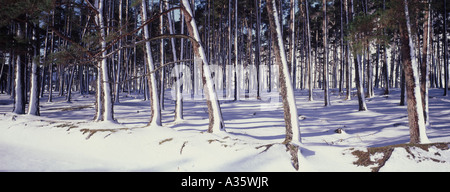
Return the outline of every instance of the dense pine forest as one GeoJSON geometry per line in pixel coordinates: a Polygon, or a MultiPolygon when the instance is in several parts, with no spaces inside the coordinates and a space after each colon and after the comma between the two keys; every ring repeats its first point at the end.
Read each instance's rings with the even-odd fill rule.
{"type": "MultiPolygon", "coordinates": [[[[209,139],[209,144],[249,134],[238,130],[262,128],[274,122],[255,119],[258,115],[268,118],[275,117],[276,142],[282,145],[294,168],[301,171],[302,161],[312,150],[308,143],[315,134],[310,132],[308,121],[316,116],[351,122],[353,116],[339,116],[346,114],[362,117],[375,111],[381,113],[380,118],[363,118],[353,123],[374,121],[404,127],[403,139],[397,142],[362,145],[369,147],[408,143],[412,145],[421,145],[450,142],[448,112],[450,105],[448,97],[449,84],[448,27],[450,4],[447,0],[109,0],[0,0],[0,88],[2,121],[12,122],[21,117],[53,122],[69,121],[59,125],[78,127],[62,114],[79,110],[84,112],[76,120],[88,124],[80,132],[93,135],[99,132],[115,133],[120,130],[128,131],[141,128],[194,129],[203,133],[222,135],[222,140],[209,139]],[[129,122],[135,112],[140,115],[139,123],[129,122]],[[386,121],[391,114],[397,117],[386,121]],[[238,126],[236,121],[246,119],[238,126]],[[379,112],[380,107],[387,107],[379,112]]],[[[361,136],[343,122],[330,128],[332,134],[356,134],[341,141],[361,136]]],[[[272,136],[264,136],[270,143],[259,143],[257,147],[265,146],[265,152],[274,145],[272,136]]],[[[179,151],[179,155],[189,143],[185,141],[179,151]]],[[[252,139],[263,140],[263,136],[252,135],[252,139]]],[[[322,139],[326,144],[335,145],[338,140],[332,142],[322,139]]],[[[173,138],[159,143],[170,142],[173,138]]]]}

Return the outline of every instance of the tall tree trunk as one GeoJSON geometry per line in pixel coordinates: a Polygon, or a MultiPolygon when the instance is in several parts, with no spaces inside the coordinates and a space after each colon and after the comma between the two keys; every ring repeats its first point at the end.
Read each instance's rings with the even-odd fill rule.
{"type": "MultiPolygon", "coordinates": [[[[160,84],[159,101],[160,109],[163,110],[164,110],[164,95],[165,73],[166,67],[162,67],[161,71],[160,72],[160,84]]],[[[160,66],[163,66],[165,57],[164,43],[164,39],[161,39],[160,44],[160,66]]],[[[162,14],[160,17],[160,32],[162,36],[164,33],[164,19],[162,14]]],[[[163,5],[164,5],[162,0],[160,0],[160,12],[163,12],[163,5]]]]}
{"type": "Polygon", "coordinates": [[[311,51],[312,53],[311,40],[310,20],[309,15],[309,4],[308,0],[305,0],[306,18],[305,17],[306,22],[306,26],[307,34],[306,32],[307,44],[307,58],[308,78],[308,99],[309,101],[313,101],[313,88],[314,84],[313,79],[313,73],[312,56],[311,51]]]}
{"type": "Polygon", "coordinates": [[[235,0],[235,28],[234,43],[235,63],[234,83],[234,99],[235,101],[239,101],[240,99],[240,87],[241,67],[242,66],[238,65],[239,60],[238,43],[238,0],[235,0]]]}
{"type": "Polygon", "coordinates": [[[362,57],[361,54],[355,53],[356,55],[354,63],[355,63],[355,80],[357,88],[358,101],[359,107],[359,111],[366,111],[367,109],[366,103],[365,100],[365,96],[362,83],[363,83],[362,76],[361,57],[362,57]]]}
{"type": "Polygon", "coordinates": [[[275,1],[273,0],[267,0],[267,8],[268,12],[271,35],[274,45],[274,51],[276,62],[279,68],[280,96],[281,94],[284,111],[284,117],[286,129],[286,137],[284,142],[286,145],[292,156],[292,160],[294,168],[298,169],[298,161],[297,156],[298,150],[298,146],[301,142],[301,139],[298,121],[297,109],[294,94],[294,92],[290,78],[288,67],[288,62],[286,57],[286,53],[283,40],[281,33],[282,33],[275,1]]]}
{"type": "Polygon", "coordinates": [[[296,69],[295,62],[296,57],[295,36],[295,0],[290,0],[290,10],[289,29],[289,35],[290,33],[289,41],[289,51],[290,61],[289,61],[291,69],[292,79],[293,88],[295,89],[296,87],[296,69]]]}
{"type": "Polygon", "coordinates": [[[106,38],[105,27],[103,19],[103,14],[104,4],[103,0],[100,0],[98,6],[98,15],[97,13],[99,27],[100,27],[101,42],[102,59],[99,64],[101,64],[100,69],[102,71],[102,75],[101,79],[102,83],[102,91],[104,96],[103,101],[104,110],[103,117],[103,121],[115,122],[114,121],[114,114],[112,96],[111,86],[109,78],[109,69],[107,64],[106,53],[106,38]]]}
{"type": "MultiPolygon", "coordinates": [[[[181,81],[180,76],[181,78],[180,71],[179,67],[180,68],[178,63],[175,63],[174,67],[175,75],[175,79],[176,79],[174,83],[175,85],[175,92],[176,97],[175,108],[175,121],[179,121],[184,119],[183,116],[183,101],[181,87],[181,81]]],[[[175,39],[171,37],[171,41],[172,53],[174,62],[178,61],[176,50],[175,39]]],[[[175,34],[173,26],[172,16],[169,12],[167,19],[168,17],[169,33],[171,34],[175,34]]],[[[166,6],[168,10],[169,8],[169,4],[166,0],[166,6]]]]}
{"type": "Polygon", "coordinates": [[[443,33],[444,51],[444,84],[444,96],[446,96],[448,95],[449,83],[449,74],[448,55],[448,51],[447,32],[447,16],[446,5],[447,0],[444,0],[444,14],[443,18],[444,22],[443,33]]]}
{"type": "MultiPolygon", "coordinates": [[[[22,57],[21,53],[17,52],[16,53],[15,81],[15,85],[14,106],[13,113],[20,114],[25,114],[25,100],[26,94],[25,89],[26,91],[25,85],[24,78],[25,80],[24,72],[25,68],[22,57]]],[[[16,35],[17,39],[21,39],[24,38],[24,32],[20,23],[19,22],[16,26],[16,35]]]]}
{"type": "Polygon", "coordinates": [[[400,33],[402,44],[402,62],[403,68],[405,75],[407,98],[407,106],[408,116],[410,131],[410,143],[429,143],[429,141],[426,134],[424,117],[422,107],[422,102],[420,92],[420,87],[418,65],[415,54],[415,46],[412,39],[411,32],[411,28],[409,16],[408,5],[407,0],[404,0],[404,11],[405,21],[400,22],[400,33]]]}
{"type": "Polygon", "coordinates": [[[430,35],[431,27],[429,27],[430,20],[431,4],[430,0],[426,3],[428,4],[428,9],[425,14],[423,26],[423,37],[422,56],[420,66],[421,74],[420,78],[421,84],[421,91],[422,107],[424,115],[424,118],[426,126],[429,126],[429,115],[428,110],[429,112],[428,101],[428,89],[429,75],[428,77],[429,71],[429,60],[430,62],[429,55],[430,49],[429,45],[430,41],[430,35]]]}
{"type": "Polygon", "coordinates": [[[340,56],[341,66],[340,71],[341,69],[340,81],[339,85],[340,90],[339,94],[341,95],[343,93],[345,70],[345,52],[344,33],[344,23],[343,17],[344,19],[343,12],[343,0],[340,0],[340,34],[341,52],[340,56]]]}
{"type": "MultiPolygon", "coordinates": [[[[49,91],[48,102],[52,102],[53,98],[53,64],[51,61],[49,64],[49,77],[48,79],[49,83],[48,87],[49,91]]],[[[53,29],[51,33],[50,50],[50,54],[54,52],[54,40],[55,34],[53,29]]],[[[51,17],[52,26],[54,26],[55,22],[55,10],[54,8],[51,12],[51,17]]]]}
{"type": "Polygon", "coordinates": [[[193,42],[195,62],[201,62],[200,66],[202,67],[203,71],[203,78],[204,90],[206,97],[209,117],[209,121],[208,132],[213,133],[211,132],[225,131],[225,128],[223,120],[222,114],[216,92],[213,83],[209,66],[205,52],[203,47],[201,41],[196,22],[193,16],[189,1],[187,0],[182,0],[181,6],[184,10],[185,17],[189,34],[197,41],[193,42]]]}
{"type": "MultiPolygon", "coordinates": [[[[346,100],[351,100],[351,94],[352,80],[351,75],[352,77],[351,62],[351,58],[350,47],[348,43],[348,41],[345,42],[346,50],[346,54],[345,58],[346,62],[346,100]]],[[[347,31],[349,28],[349,24],[348,26],[349,20],[349,15],[351,15],[350,11],[352,11],[348,6],[348,0],[345,0],[346,19],[347,27],[346,26],[347,31]]]]}
{"type": "Polygon", "coordinates": [[[232,12],[232,0],[228,0],[228,53],[227,57],[228,61],[226,67],[225,65],[226,73],[226,98],[231,98],[231,87],[232,83],[231,78],[232,72],[231,74],[232,66],[231,62],[232,60],[232,22],[231,18],[232,12]]]}
{"type": "Polygon", "coordinates": [[[323,43],[324,53],[323,58],[324,56],[323,71],[323,77],[324,95],[324,105],[327,106],[331,105],[330,101],[329,88],[329,79],[328,60],[328,54],[327,25],[327,0],[323,0],[323,6],[322,8],[324,20],[323,18],[323,43]]]}
{"type": "Polygon", "coordinates": [[[32,34],[33,54],[31,70],[31,83],[30,98],[28,112],[29,115],[35,115],[39,116],[40,114],[39,101],[39,80],[38,82],[39,76],[38,55],[39,47],[39,43],[38,36],[37,36],[35,27],[33,24],[32,29],[32,34]]]}
{"type": "MultiPolygon", "coordinates": [[[[119,50],[118,52],[117,69],[115,87],[115,94],[114,101],[115,103],[119,103],[120,101],[120,95],[119,97],[120,89],[120,77],[122,70],[123,56],[122,39],[120,39],[119,42],[118,46],[119,50]]],[[[123,32],[123,18],[122,20],[123,14],[123,0],[119,0],[119,36],[122,36],[123,32]]]]}
{"type": "Polygon", "coordinates": [[[261,19],[260,0],[255,0],[255,5],[256,23],[256,39],[255,56],[256,76],[256,80],[257,96],[256,94],[257,99],[260,99],[261,86],[260,85],[261,79],[260,75],[261,57],[261,50],[260,52],[261,46],[261,36],[260,31],[261,19]]]}
{"type": "MultiPolygon", "coordinates": [[[[149,81],[150,97],[151,101],[151,118],[149,124],[151,126],[160,126],[162,125],[161,120],[161,110],[160,105],[157,88],[156,77],[155,73],[150,73],[148,77],[149,81]]],[[[151,51],[151,45],[149,41],[146,41],[145,44],[145,52],[147,61],[148,69],[151,72],[155,70],[153,59],[151,51]]],[[[142,2],[142,19],[143,21],[147,21],[147,8],[146,1],[144,0],[142,2]]],[[[148,40],[150,37],[149,28],[148,30],[148,25],[145,25],[143,29],[145,39],[148,40]]]]}

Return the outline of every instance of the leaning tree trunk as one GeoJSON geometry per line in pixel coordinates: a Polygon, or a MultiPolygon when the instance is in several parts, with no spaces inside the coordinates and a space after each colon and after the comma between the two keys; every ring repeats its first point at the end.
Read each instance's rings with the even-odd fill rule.
{"type": "Polygon", "coordinates": [[[409,124],[410,130],[410,143],[430,143],[426,134],[424,117],[422,107],[421,92],[420,87],[418,65],[415,54],[414,45],[411,35],[411,30],[407,0],[404,0],[404,11],[405,21],[400,22],[400,33],[402,45],[401,49],[402,51],[402,64],[405,76],[406,85],[407,101],[407,107],[409,124]]]}
{"type": "Polygon", "coordinates": [[[280,92],[282,99],[284,111],[284,116],[286,128],[286,137],[284,143],[288,143],[292,142],[296,143],[300,143],[301,139],[300,136],[298,120],[297,109],[294,95],[293,88],[288,69],[288,64],[283,40],[281,36],[281,29],[279,20],[278,16],[278,12],[276,8],[275,1],[269,0],[267,2],[267,6],[269,17],[271,36],[273,40],[274,46],[273,46],[275,58],[279,68],[279,74],[280,92]]]}
{"type": "MultiPolygon", "coordinates": [[[[156,77],[155,73],[150,73],[149,76],[149,87],[150,91],[151,107],[151,119],[149,123],[150,126],[160,126],[162,125],[161,120],[161,110],[160,105],[157,88],[156,77]]],[[[149,41],[146,41],[145,44],[145,49],[148,68],[149,70],[147,71],[153,72],[155,69],[151,52],[151,45],[149,41]]],[[[144,22],[147,21],[147,8],[146,1],[142,1],[142,19],[144,22]]],[[[149,25],[145,25],[144,28],[144,36],[146,40],[148,40],[150,37],[148,26],[149,25]]]]}
{"type": "Polygon", "coordinates": [[[289,73],[288,66],[284,44],[281,31],[281,27],[279,19],[275,1],[273,0],[267,0],[267,7],[269,18],[271,36],[273,40],[274,46],[273,46],[275,58],[279,68],[279,73],[280,93],[282,100],[284,111],[284,117],[286,129],[286,137],[284,142],[286,145],[292,156],[292,161],[294,168],[298,169],[299,168],[297,155],[298,151],[298,146],[301,142],[300,132],[299,128],[298,119],[297,109],[294,94],[293,88],[289,73]]]}
{"type": "Polygon", "coordinates": [[[193,43],[195,62],[201,62],[201,65],[199,65],[203,70],[203,82],[205,95],[207,100],[207,104],[209,117],[209,122],[208,131],[209,133],[221,131],[225,131],[225,128],[221,111],[218,99],[213,83],[209,66],[205,52],[203,47],[201,41],[196,22],[193,16],[193,13],[191,9],[190,4],[188,0],[183,0],[181,5],[184,10],[185,18],[187,26],[188,31],[191,37],[193,37],[196,42],[193,43]]]}

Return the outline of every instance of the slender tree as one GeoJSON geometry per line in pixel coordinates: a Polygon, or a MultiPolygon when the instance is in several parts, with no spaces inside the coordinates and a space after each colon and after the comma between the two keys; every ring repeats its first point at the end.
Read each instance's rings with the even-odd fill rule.
{"type": "Polygon", "coordinates": [[[269,0],[267,2],[267,7],[269,18],[271,36],[273,40],[274,46],[273,46],[276,62],[278,66],[279,70],[279,74],[280,92],[282,99],[284,111],[284,116],[286,128],[286,137],[284,143],[291,143],[289,142],[297,143],[301,142],[298,120],[297,109],[292,85],[288,69],[288,64],[283,40],[281,36],[281,26],[279,20],[278,12],[276,6],[275,1],[269,0]]]}
{"type": "Polygon", "coordinates": [[[444,0],[444,13],[443,17],[444,23],[443,29],[444,55],[444,84],[444,96],[446,96],[448,95],[449,83],[449,74],[448,55],[448,50],[447,31],[447,4],[447,0],[444,0]]]}
{"type": "Polygon", "coordinates": [[[283,143],[286,145],[292,156],[292,160],[294,168],[298,169],[299,168],[297,156],[298,150],[298,146],[301,142],[301,139],[298,121],[297,109],[295,101],[294,92],[291,81],[288,68],[288,62],[286,57],[286,53],[281,33],[281,25],[279,19],[279,14],[277,10],[275,1],[271,0],[267,0],[267,7],[269,18],[271,36],[273,40],[274,45],[273,50],[274,48],[275,59],[277,64],[279,68],[279,72],[280,94],[282,98],[283,107],[284,111],[284,117],[286,129],[286,137],[283,143]]]}
{"type": "Polygon", "coordinates": [[[329,88],[329,78],[328,59],[328,40],[327,35],[328,37],[327,30],[327,21],[327,0],[322,0],[323,5],[322,9],[323,13],[323,47],[324,51],[323,60],[323,76],[324,96],[324,105],[327,106],[331,105],[330,101],[329,88]]]}
{"type": "Polygon", "coordinates": [[[208,108],[209,120],[208,132],[212,133],[213,132],[225,131],[225,126],[223,120],[222,114],[215,89],[212,81],[210,68],[207,59],[204,49],[202,45],[196,22],[188,0],[182,0],[181,5],[184,11],[183,12],[186,22],[188,31],[191,37],[193,37],[196,42],[193,42],[194,54],[194,62],[199,62],[199,67],[202,67],[203,72],[203,76],[202,76],[207,105],[208,108]]]}
{"type": "Polygon", "coordinates": [[[429,49],[431,27],[429,27],[430,20],[431,4],[430,0],[428,0],[427,3],[428,10],[425,11],[424,21],[423,26],[423,37],[422,56],[420,64],[421,75],[420,78],[421,86],[420,84],[421,91],[422,107],[424,115],[425,123],[428,127],[430,125],[429,122],[429,118],[428,95],[429,72],[430,61],[429,57],[430,47],[429,49]]]}
{"type": "Polygon", "coordinates": [[[235,14],[234,19],[235,17],[235,21],[234,34],[234,46],[235,62],[234,67],[235,65],[234,80],[234,91],[235,91],[234,95],[234,99],[235,101],[239,101],[240,99],[240,81],[241,67],[242,66],[238,65],[239,60],[238,45],[238,0],[235,0],[235,14]]]}
{"type": "Polygon", "coordinates": [[[39,48],[39,44],[38,35],[36,31],[36,26],[32,25],[32,38],[33,56],[31,66],[31,82],[30,99],[29,103],[28,114],[33,115],[35,115],[40,116],[39,97],[39,85],[40,85],[38,81],[39,77],[39,68],[38,64],[39,60],[38,54],[39,48]]]}
{"type": "Polygon", "coordinates": [[[109,68],[107,63],[106,52],[107,45],[106,42],[106,30],[105,32],[106,27],[104,21],[103,8],[104,10],[104,4],[103,0],[99,0],[98,4],[96,4],[97,11],[97,15],[96,15],[100,32],[100,37],[101,35],[100,41],[102,54],[102,58],[100,62],[99,61],[99,65],[101,72],[101,77],[97,77],[100,79],[101,83],[102,92],[101,93],[103,97],[102,101],[104,109],[103,116],[103,121],[114,122],[114,113],[113,106],[112,93],[111,86],[109,78],[109,68]]]}
{"type": "Polygon", "coordinates": [[[309,95],[308,99],[309,101],[313,101],[313,91],[314,83],[312,77],[313,79],[313,69],[312,56],[311,51],[312,53],[311,42],[311,37],[310,22],[309,9],[309,5],[308,0],[305,0],[306,18],[306,23],[307,35],[306,33],[307,41],[307,58],[308,78],[308,86],[309,92],[308,90],[309,95]]]}
{"type": "MultiPolygon", "coordinates": [[[[179,121],[184,119],[183,114],[183,102],[181,86],[181,81],[180,77],[181,77],[180,73],[179,64],[175,63],[174,69],[175,73],[175,78],[176,80],[174,84],[175,84],[175,93],[176,97],[175,108],[175,121],[179,121]]],[[[178,59],[176,51],[175,39],[171,37],[171,44],[173,61],[176,62],[178,61],[178,59]]],[[[169,33],[171,34],[175,34],[174,28],[173,25],[172,16],[170,12],[168,16],[169,33]]],[[[166,7],[170,9],[169,4],[166,0],[166,7]]]]}
{"type": "MultiPolygon", "coordinates": [[[[150,73],[149,76],[149,82],[151,110],[151,118],[149,124],[151,126],[160,126],[162,125],[161,120],[161,111],[158,93],[157,88],[156,77],[155,73],[150,73]]],[[[153,59],[151,51],[151,45],[149,41],[145,41],[145,51],[147,62],[147,66],[148,68],[151,72],[155,70],[153,59]]],[[[146,0],[142,0],[141,4],[142,12],[142,19],[143,21],[147,21],[147,9],[146,0]]],[[[149,28],[148,30],[148,25],[143,26],[144,36],[145,40],[150,38],[149,28]]]]}
{"type": "MultiPolygon", "coordinates": [[[[14,107],[13,112],[17,114],[25,114],[25,103],[26,95],[25,91],[24,72],[25,68],[23,59],[22,58],[22,54],[18,50],[15,55],[16,60],[15,63],[15,88],[14,103],[14,107]]],[[[23,32],[24,25],[20,23],[17,23],[15,27],[16,27],[16,39],[21,40],[25,39],[24,30],[23,32]]]]}
{"type": "Polygon", "coordinates": [[[408,0],[404,0],[403,3],[404,11],[403,9],[404,16],[404,20],[400,22],[400,36],[402,44],[401,46],[402,54],[402,64],[405,76],[407,97],[407,104],[408,118],[410,130],[410,143],[429,143],[425,128],[425,121],[423,112],[422,107],[422,102],[420,92],[419,74],[418,67],[417,59],[415,55],[415,46],[413,42],[411,28],[408,4],[408,0]]]}

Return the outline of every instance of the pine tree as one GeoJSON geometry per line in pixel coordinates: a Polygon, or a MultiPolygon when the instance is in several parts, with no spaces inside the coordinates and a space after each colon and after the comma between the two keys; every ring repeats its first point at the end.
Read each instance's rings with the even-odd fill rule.
{"type": "Polygon", "coordinates": [[[201,41],[196,22],[188,0],[182,0],[181,6],[184,10],[185,18],[187,24],[187,28],[190,35],[197,42],[193,42],[195,62],[199,62],[200,66],[198,67],[202,67],[203,73],[203,82],[205,95],[207,100],[207,104],[209,117],[209,121],[208,132],[213,133],[211,132],[225,131],[225,126],[223,120],[222,114],[215,89],[212,82],[211,73],[207,59],[207,56],[203,47],[201,41]]]}
{"type": "Polygon", "coordinates": [[[420,90],[419,75],[417,59],[415,55],[415,46],[412,39],[412,34],[409,11],[408,5],[408,1],[404,0],[403,5],[404,20],[400,22],[400,35],[402,44],[401,48],[402,52],[402,64],[404,71],[406,84],[407,100],[407,104],[408,118],[410,130],[410,143],[430,143],[426,134],[425,127],[425,121],[423,112],[422,107],[422,102],[420,94],[420,90]]]}
{"type": "MultiPolygon", "coordinates": [[[[162,125],[161,120],[161,111],[158,93],[155,73],[150,73],[149,76],[149,87],[150,91],[151,107],[152,115],[151,113],[151,118],[149,124],[151,126],[160,126],[162,125]]],[[[151,51],[151,45],[149,41],[145,41],[145,52],[149,71],[154,71],[155,69],[153,61],[153,59],[151,51]]],[[[143,0],[141,4],[142,12],[142,17],[143,21],[147,21],[147,7],[146,2],[147,1],[143,0]]],[[[149,25],[145,25],[143,29],[145,39],[149,39],[150,37],[148,26],[149,25]]]]}

